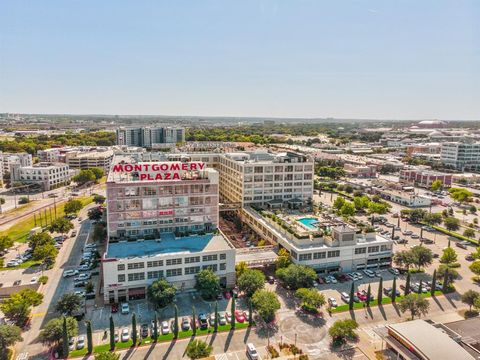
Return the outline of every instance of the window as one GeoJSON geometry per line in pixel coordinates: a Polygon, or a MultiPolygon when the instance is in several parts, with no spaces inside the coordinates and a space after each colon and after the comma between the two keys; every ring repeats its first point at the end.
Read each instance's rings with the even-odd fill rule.
{"type": "Polygon", "coordinates": [[[144,264],[143,262],[139,262],[137,263],[129,263],[128,266],[128,270],[137,269],[139,269],[144,268],[144,264]]]}
{"type": "Polygon", "coordinates": [[[299,261],[304,261],[311,260],[312,258],[312,254],[310,253],[306,254],[300,254],[299,257],[299,261]]]}
{"type": "Polygon", "coordinates": [[[186,257],[184,260],[185,264],[194,263],[200,262],[200,256],[194,256],[192,257],[186,257]]]}
{"type": "Polygon", "coordinates": [[[125,274],[118,274],[118,281],[119,283],[124,282],[125,282],[125,274]]]}
{"type": "Polygon", "coordinates": [[[135,281],[145,280],[145,273],[143,272],[139,273],[136,273],[128,274],[128,282],[135,281]]]}
{"type": "Polygon", "coordinates": [[[220,270],[226,270],[226,263],[220,263],[220,270]]]}
{"type": "Polygon", "coordinates": [[[217,254],[212,254],[214,255],[206,255],[202,257],[202,261],[216,261],[218,257],[217,258],[217,254]]]}
{"type": "Polygon", "coordinates": [[[163,277],[163,270],[158,270],[160,271],[151,271],[147,272],[147,278],[150,279],[157,279],[163,277]]]}
{"type": "Polygon", "coordinates": [[[390,250],[390,246],[388,245],[381,245],[381,251],[385,251],[390,250]]]}
{"type": "Polygon", "coordinates": [[[150,268],[155,267],[159,267],[163,266],[163,260],[156,260],[154,261],[148,261],[147,263],[147,267],[150,268]]]}
{"type": "Polygon", "coordinates": [[[185,275],[187,275],[196,274],[200,272],[200,266],[195,266],[191,267],[186,267],[185,270],[185,275]]]}
{"type": "Polygon", "coordinates": [[[333,251],[328,251],[327,256],[329,258],[335,257],[339,257],[340,255],[340,250],[337,250],[333,251]]]}
{"type": "Polygon", "coordinates": [[[182,264],[182,259],[180,258],[176,258],[174,259],[168,259],[166,260],[166,264],[167,266],[176,265],[182,264]]]}
{"type": "Polygon", "coordinates": [[[313,258],[316,259],[325,259],[326,257],[326,252],[317,252],[313,254],[313,258]]]}
{"type": "Polygon", "coordinates": [[[205,265],[201,268],[203,269],[206,270],[204,269],[209,269],[213,271],[214,272],[218,271],[217,270],[217,264],[213,264],[209,265],[205,265]]]}
{"type": "Polygon", "coordinates": [[[125,269],[125,264],[118,264],[117,266],[117,270],[120,271],[126,270],[125,269]]]}
{"type": "Polygon", "coordinates": [[[224,253],[220,254],[219,260],[220,259],[221,260],[225,260],[226,259],[226,255],[227,254],[224,253]]]}
{"type": "Polygon", "coordinates": [[[167,269],[166,274],[167,277],[181,276],[182,274],[182,268],[177,268],[175,269],[167,269]]]}
{"type": "Polygon", "coordinates": [[[370,253],[379,252],[379,248],[380,250],[379,246],[370,246],[372,247],[368,247],[368,253],[370,253]]]}
{"type": "Polygon", "coordinates": [[[355,250],[355,254],[365,254],[366,252],[366,248],[364,247],[360,248],[356,248],[355,250]]]}

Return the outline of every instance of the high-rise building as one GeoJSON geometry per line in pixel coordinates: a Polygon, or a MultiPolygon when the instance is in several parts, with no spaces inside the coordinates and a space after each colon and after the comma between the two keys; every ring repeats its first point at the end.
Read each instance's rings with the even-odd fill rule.
{"type": "Polygon", "coordinates": [[[117,145],[137,146],[150,148],[157,144],[174,144],[185,141],[185,129],[180,127],[124,127],[116,129],[117,145]]]}
{"type": "Polygon", "coordinates": [[[480,142],[446,142],[442,143],[441,154],[441,160],[444,165],[460,171],[475,171],[480,169],[480,142]]]}

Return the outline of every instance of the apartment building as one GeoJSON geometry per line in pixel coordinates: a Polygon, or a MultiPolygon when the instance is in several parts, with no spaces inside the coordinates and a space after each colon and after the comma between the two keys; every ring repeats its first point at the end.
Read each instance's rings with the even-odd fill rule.
{"type": "Polygon", "coordinates": [[[476,171],[480,170],[480,142],[446,142],[442,143],[441,154],[441,162],[446,166],[461,171],[476,171]]]}
{"type": "Polygon", "coordinates": [[[11,173],[12,168],[14,165],[25,166],[32,166],[33,162],[32,155],[25,152],[23,153],[6,153],[0,152],[0,162],[2,169],[3,174],[11,173]]]}
{"type": "Polygon", "coordinates": [[[212,231],[218,227],[218,189],[219,179],[218,172],[200,162],[162,161],[151,161],[135,160],[135,156],[116,156],[107,180],[108,234],[110,241],[117,241],[129,239],[156,238],[162,233],[169,232],[179,234],[199,233],[212,231]]]}
{"type": "Polygon", "coordinates": [[[51,163],[43,162],[28,166],[22,166],[19,164],[12,165],[11,178],[11,183],[19,182],[23,184],[37,184],[43,191],[47,191],[53,189],[69,184],[75,172],[70,169],[69,166],[63,163],[51,163]]]}
{"type": "Polygon", "coordinates": [[[71,168],[78,169],[84,169],[96,167],[101,168],[108,174],[114,155],[114,151],[110,149],[103,148],[89,151],[72,151],[65,154],[65,161],[71,168]]]}
{"type": "Polygon", "coordinates": [[[310,266],[320,273],[357,271],[369,268],[376,269],[390,267],[393,253],[392,247],[393,241],[374,233],[362,234],[345,224],[334,227],[330,236],[298,238],[287,232],[272,220],[263,216],[251,207],[244,207],[241,213],[242,219],[262,238],[283,248],[289,252],[292,262],[297,264],[310,266]]]}
{"type": "Polygon", "coordinates": [[[151,148],[156,144],[174,144],[185,141],[185,129],[180,127],[123,127],[116,130],[117,145],[137,146],[151,148]]]}
{"type": "Polygon", "coordinates": [[[283,205],[300,206],[312,200],[313,194],[314,161],[312,157],[291,152],[273,153],[262,151],[254,152],[228,153],[219,155],[219,161],[218,170],[220,174],[220,196],[225,203],[239,203],[243,206],[252,205],[283,205]]]}

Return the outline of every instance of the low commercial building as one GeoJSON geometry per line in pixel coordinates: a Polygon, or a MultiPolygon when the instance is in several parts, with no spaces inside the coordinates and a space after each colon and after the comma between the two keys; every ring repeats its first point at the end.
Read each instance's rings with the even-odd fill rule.
{"type": "Polygon", "coordinates": [[[106,251],[102,260],[104,292],[104,303],[117,303],[146,297],[148,285],[159,278],[164,278],[176,286],[179,291],[192,289],[195,285],[195,276],[203,269],[209,268],[219,276],[221,285],[228,289],[235,285],[235,249],[221,233],[217,234],[196,235],[184,237],[176,237],[171,233],[162,233],[157,240],[134,241],[128,242],[109,243],[106,251]]]}
{"type": "Polygon", "coordinates": [[[409,191],[399,191],[388,189],[372,189],[372,192],[379,194],[382,198],[399,204],[408,207],[427,207],[431,205],[433,201],[429,198],[421,195],[418,195],[409,191]]]}
{"type": "Polygon", "coordinates": [[[43,191],[47,191],[53,189],[69,184],[75,172],[70,169],[69,166],[63,163],[52,163],[43,162],[28,166],[20,166],[19,164],[15,164],[12,168],[11,175],[11,183],[19,182],[23,184],[37,184],[43,191]]]}
{"type": "Polygon", "coordinates": [[[416,167],[408,167],[401,170],[400,173],[399,179],[401,183],[413,185],[426,188],[430,188],[433,182],[439,180],[441,181],[444,187],[450,187],[452,184],[453,174],[442,173],[437,171],[433,171],[428,169],[416,167]]]}
{"type": "Polygon", "coordinates": [[[376,331],[383,339],[386,342],[387,348],[397,354],[397,359],[426,360],[455,359],[456,360],[472,360],[476,358],[463,348],[457,341],[451,338],[443,329],[423,320],[419,319],[395,324],[391,324],[376,331]]]}
{"type": "Polygon", "coordinates": [[[113,150],[104,148],[88,151],[72,151],[65,154],[65,161],[71,168],[78,169],[84,169],[96,167],[103,169],[105,173],[108,173],[111,164],[114,156],[113,150]]]}
{"type": "Polygon", "coordinates": [[[241,212],[242,220],[248,224],[257,234],[267,241],[287,250],[290,254],[292,262],[313,267],[318,273],[341,272],[349,272],[369,268],[373,269],[390,267],[392,258],[392,241],[373,232],[365,234],[361,233],[345,224],[342,224],[332,227],[330,236],[297,236],[287,231],[270,218],[262,216],[259,212],[250,207],[246,207],[241,212]]]}
{"type": "Polygon", "coordinates": [[[344,167],[345,172],[347,176],[357,178],[375,178],[377,175],[377,166],[375,165],[359,165],[345,164],[344,167]]]}

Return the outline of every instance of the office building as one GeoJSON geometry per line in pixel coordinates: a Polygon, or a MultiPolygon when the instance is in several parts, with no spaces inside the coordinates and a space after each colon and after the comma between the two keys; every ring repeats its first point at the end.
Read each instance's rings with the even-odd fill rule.
{"type": "Polygon", "coordinates": [[[185,141],[185,129],[180,127],[123,127],[116,130],[117,145],[137,146],[141,147],[152,148],[156,144],[174,144],[185,141]]]}
{"type": "Polygon", "coordinates": [[[63,163],[50,163],[42,162],[29,166],[22,166],[18,164],[13,165],[11,173],[11,182],[14,183],[18,182],[24,184],[35,184],[44,191],[46,191],[60,187],[69,184],[75,172],[70,170],[69,166],[63,163]]]}
{"type": "Polygon", "coordinates": [[[442,144],[441,153],[441,161],[443,165],[460,171],[476,171],[480,170],[480,142],[446,142],[442,144]]]}

